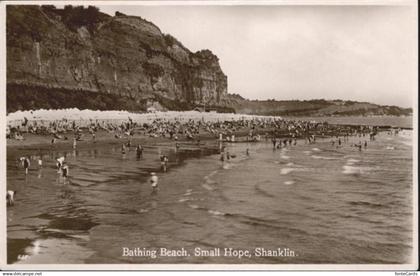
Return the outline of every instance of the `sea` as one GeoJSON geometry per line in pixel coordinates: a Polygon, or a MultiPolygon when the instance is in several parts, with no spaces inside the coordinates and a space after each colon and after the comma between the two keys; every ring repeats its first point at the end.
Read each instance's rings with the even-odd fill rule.
{"type": "Polygon", "coordinates": [[[42,169],[33,161],[27,176],[12,154],[7,155],[7,189],[17,191],[14,206],[7,207],[7,263],[29,264],[210,264],[402,264],[411,262],[413,246],[413,214],[415,207],[413,203],[413,130],[402,130],[397,134],[381,131],[373,142],[367,137],[352,136],[340,145],[331,143],[331,138],[321,138],[310,144],[302,140],[281,149],[274,149],[270,141],[234,143],[225,144],[231,158],[222,162],[215,141],[199,147],[182,143],[178,150],[171,144],[146,148],[142,157],[137,159],[134,147],[123,156],[119,147],[113,146],[71,151],[43,151],[32,156],[42,155],[44,162],[42,169]],[[70,178],[65,179],[58,174],[54,160],[65,155],[70,168],[70,178]],[[149,180],[150,172],[156,172],[159,179],[157,192],[153,193],[149,180]],[[167,173],[160,170],[159,154],[167,154],[169,158],[167,173]],[[359,141],[368,145],[360,150],[355,146],[359,141]]]}

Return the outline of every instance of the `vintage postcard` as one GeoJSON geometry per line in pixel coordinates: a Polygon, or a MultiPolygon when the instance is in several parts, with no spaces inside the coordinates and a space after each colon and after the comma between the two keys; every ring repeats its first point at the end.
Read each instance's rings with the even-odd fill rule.
{"type": "Polygon", "coordinates": [[[383,1],[105,1],[57,1],[31,2],[5,1],[1,3],[1,98],[1,184],[4,199],[1,210],[0,264],[2,269],[43,269],[226,270],[412,270],[418,268],[418,184],[417,180],[418,24],[417,1],[383,1]]]}

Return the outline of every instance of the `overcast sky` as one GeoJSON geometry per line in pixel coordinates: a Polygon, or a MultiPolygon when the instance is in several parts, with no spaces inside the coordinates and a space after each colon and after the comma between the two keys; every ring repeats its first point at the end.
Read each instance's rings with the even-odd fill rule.
{"type": "Polygon", "coordinates": [[[221,68],[228,77],[228,93],[237,93],[249,99],[338,99],[365,101],[381,104],[412,107],[415,93],[416,48],[415,9],[408,6],[99,6],[100,10],[113,16],[117,10],[128,15],[138,15],[156,24],[162,32],[171,34],[193,52],[202,49],[209,49],[219,57],[221,68]]]}

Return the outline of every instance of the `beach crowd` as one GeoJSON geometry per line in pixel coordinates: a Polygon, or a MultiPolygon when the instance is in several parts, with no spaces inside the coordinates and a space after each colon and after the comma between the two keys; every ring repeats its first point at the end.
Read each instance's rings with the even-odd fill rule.
{"type": "MultiPolygon", "coordinates": [[[[114,139],[121,139],[121,154],[126,154],[133,146],[138,159],[142,158],[144,147],[139,144],[133,145],[132,138],[136,137],[166,138],[173,141],[177,152],[180,147],[179,140],[188,141],[199,146],[201,139],[212,139],[218,142],[221,162],[234,158],[225,148],[225,143],[248,142],[270,141],[275,149],[290,146],[296,146],[299,139],[306,143],[316,143],[317,138],[331,138],[331,146],[339,146],[348,141],[350,136],[360,137],[359,143],[350,145],[360,151],[368,146],[368,140],[373,141],[379,131],[378,127],[358,125],[333,125],[326,122],[321,122],[298,120],[289,120],[278,117],[271,117],[241,118],[234,120],[206,120],[202,118],[197,120],[181,118],[166,119],[162,118],[157,118],[147,123],[134,122],[130,117],[123,121],[116,122],[104,120],[96,120],[90,119],[82,125],[74,120],[65,119],[50,121],[30,121],[25,117],[20,124],[13,126],[8,125],[6,133],[8,139],[24,140],[28,134],[45,136],[50,138],[52,148],[58,140],[67,141],[71,143],[74,150],[78,147],[78,141],[84,141],[90,143],[97,143],[97,133],[105,132],[112,133],[114,139]]],[[[61,157],[56,160],[57,171],[64,179],[69,177],[69,166],[66,162],[65,157],[61,157]]],[[[27,174],[32,160],[27,156],[23,156],[17,161],[27,174]]],[[[151,172],[150,181],[154,194],[158,189],[158,178],[155,172],[151,172]]],[[[160,154],[161,171],[166,173],[169,160],[168,156],[160,154]]],[[[13,204],[13,191],[7,191],[8,204],[13,204]]],[[[399,131],[390,129],[388,134],[395,134],[399,131]]],[[[38,167],[42,167],[42,159],[37,160],[38,167]]],[[[249,156],[249,149],[244,153],[249,156]]]]}

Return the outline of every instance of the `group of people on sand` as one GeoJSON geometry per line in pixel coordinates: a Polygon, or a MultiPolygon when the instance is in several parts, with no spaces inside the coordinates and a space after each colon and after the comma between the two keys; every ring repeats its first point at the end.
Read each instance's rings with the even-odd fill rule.
{"type": "MultiPolygon", "coordinates": [[[[79,123],[65,119],[48,122],[44,121],[30,121],[25,117],[21,125],[7,128],[7,138],[24,139],[22,133],[29,133],[45,135],[52,135],[51,145],[54,145],[58,139],[68,140],[67,134],[73,133],[72,148],[76,149],[79,141],[83,141],[83,131],[87,132],[92,136],[91,141],[96,143],[96,132],[101,130],[112,133],[116,139],[128,138],[128,143],[122,143],[121,152],[125,155],[131,146],[131,137],[137,134],[153,137],[167,138],[175,141],[176,152],[179,148],[178,139],[194,140],[200,145],[200,135],[208,134],[218,140],[221,146],[224,142],[239,142],[235,135],[240,132],[244,133],[248,142],[257,142],[261,140],[261,133],[264,133],[266,142],[271,137],[273,148],[276,149],[293,145],[297,146],[297,140],[302,139],[307,143],[316,143],[317,137],[337,137],[330,143],[340,146],[343,142],[347,142],[350,136],[363,137],[369,134],[370,140],[374,140],[378,131],[378,127],[343,125],[332,125],[325,122],[321,122],[298,120],[289,120],[273,117],[262,117],[248,118],[244,117],[240,119],[209,121],[203,119],[199,120],[177,118],[169,119],[156,118],[150,123],[138,124],[130,118],[125,121],[114,122],[94,120],[90,119],[88,123],[79,123]]],[[[66,180],[69,176],[69,166],[65,161],[65,157],[61,157],[56,160],[57,170],[66,180]]],[[[150,181],[153,192],[158,191],[158,177],[155,172],[151,172],[150,181]]],[[[162,172],[166,172],[169,159],[167,155],[161,154],[159,158],[162,172]]],[[[224,161],[236,157],[221,147],[220,152],[220,160],[224,161]]],[[[27,175],[31,164],[29,157],[21,157],[20,161],[27,175]]],[[[139,143],[135,149],[137,159],[142,158],[144,149],[139,143]]],[[[361,151],[363,147],[367,149],[367,140],[363,145],[361,141],[353,145],[361,151]]],[[[37,165],[42,168],[42,158],[37,165]]],[[[398,130],[391,130],[392,134],[398,133],[398,130]]],[[[245,155],[249,156],[249,149],[246,149],[245,155]]]]}
{"type": "Polygon", "coordinates": [[[249,133],[246,138],[247,141],[258,141],[262,138],[259,132],[265,132],[272,131],[272,136],[279,137],[304,138],[309,142],[313,144],[315,136],[323,136],[365,134],[377,132],[374,128],[366,126],[350,126],[332,125],[325,122],[321,122],[297,120],[289,120],[281,118],[271,117],[245,117],[228,120],[207,121],[203,118],[201,119],[191,119],[175,118],[169,119],[157,118],[149,123],[138,124],[128,117],[128,120],[115,122],[111,121],[100,120],[78,121],[65,119],[50,121],[29,121],[26,117],[19,125],[12,127],[9,125],[6,132],[8,138],[15,139],[24,139],[22,133],[30,133],[44,135],[51,135],[55,140],[68,140],[67,133],[73,133],[77,141],[81,141],[83,138],[82,130],[86,130],[92,136],[92,140],[96,140],[95,133],[101,130],[106,132],[113,133],[116,139],[132,136],[136,134],[140,134],[155,138],[159,137],[172,139],[176,141],[183,137],[188,140],[194,140],[199,138],[199,135],[203,133],[228,142],[236,142],[235,133],[241,131],[249,133]]]}

